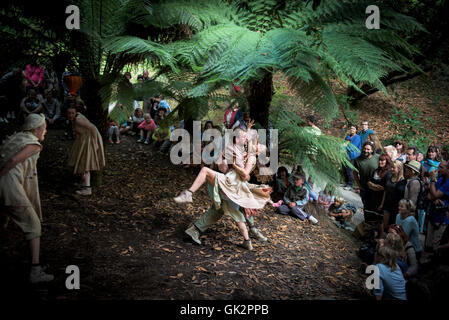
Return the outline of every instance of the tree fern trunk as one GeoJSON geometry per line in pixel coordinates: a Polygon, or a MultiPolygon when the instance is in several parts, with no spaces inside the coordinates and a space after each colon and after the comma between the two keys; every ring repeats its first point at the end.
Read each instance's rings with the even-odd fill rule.
{"type": "Polygon", "coordinates": [[[264,77],[259,81],[255,81],[249,84],[247,88],[247,96],[251,117],[253,119],[265,128],[268,128],[269,110],[272,99],[274,93],[273,80],[272,73],[266,73],[264,77]]]}
{"type": "Polygon", "coordinates": [[[108,110],[103,109],[102,105],[102,101],[100,96],[99,91],[101,87],[99,81],[96,79],[83,78],[83,92],[82,97],[87,107],[86,115],[91,122],[97,127],[103,137],[105,136],[107,129],[107,122],[108,110]]]}

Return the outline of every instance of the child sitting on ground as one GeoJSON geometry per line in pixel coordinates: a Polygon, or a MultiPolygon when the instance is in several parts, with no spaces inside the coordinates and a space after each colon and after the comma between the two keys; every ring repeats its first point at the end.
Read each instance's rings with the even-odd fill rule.
{"type": "Polygon", "coordinates": [[[160,126],[155,130],[152,137],[153,137],[155,147],[160,148],[159,151],[161,153],[167,153],[170,148],[171,144],[170,138],[171,132],[170,127],[166,127],[160,126]]]}
{"type": "Polygon", "coordinates": [[[309,192],[305,185],[306,180],[303,174],[294,173],[293,178],[294,184],[289,186],[284,194],[283,203],[278,209],[279,213],[285,215],[289,214],[303,221],[306,219],[310,220],[313,224],[317,224],[318,220],[311,215],[305,212],[303,208],[307,203],[309,199],[309,192]]]}
{"type": "Polygon", "coordinates": [[[119,127],[116,121],[110,121],[109,127],[107,131],[107,138],[110,144],[113,144],[113,137],[115,134],[116,140],[116,144],[119,144],[120,142],[120,134],[119,127]]]}
{"type": "Polygon", "coordinates": [[[138,126],[144,121],[144,117],[143,112],[141,108],[136,108],[132,117],[132,135],[133,135],[139,132],[138,126]]]}
{"type": "Polygon", "coordinates": [[[152,135],[156,130],[156,126],[154,120],[152,119],[148,113],[144,115],[144,121],[137,127],[140,131],[140,138],[136,142],[140,143],[144,141],[145,144],[149,144],[149,140],[152,135]]]}
{"type": "Polygon", "coordinates": [[[328,211],[330,216],[332,220],[339,222],[340,226],[343,227],[348,227],[347,223],[353,215],[353,211],[344,203],[344,199],[341,197],[336,197],[334,203],[330,206],[328,211]]]}
{"type": "Polygon", "coordinates": [[[120,134],[127,134],[132,128],[130,121],[126,120],[120,123],[120,125],[119,130],[120,134]]]}
{"type": "Polygon", "coordinates": [[[334,202],[335,197],[331,195],[331,191],[329,189],[325,188],[325,190],[319,192],[318,203],[322,205],[324,209],[324,210],[328,212],[329,208],[334,202]]]}

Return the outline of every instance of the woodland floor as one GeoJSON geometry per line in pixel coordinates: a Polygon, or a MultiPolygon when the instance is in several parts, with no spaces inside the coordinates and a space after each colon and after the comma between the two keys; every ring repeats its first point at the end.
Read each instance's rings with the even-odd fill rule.
{"type": "MultiPolygon", "coordinates": [[[[49,130],[38,164],[40,191],[44,216],[41,261],[48,264],[56,279],[51,283],[34,286],[26,284],[28,251],[21,232],[12,221],[0,234],[0,290],[2,295],[39,298],[44,300],[63,299],[236,299],[366,299],[367,295],[363,288],[366,276],[359,271],[360,262],[355,253],[360,244],[346,231],[338,228],[327,219],[322,211],[311,208],[320,222],[317,226],[275,213],[273,209],[267,207],[256,219],[259,228],[270,240],[266,243],[253,241],[254,251],[250,252],[236,246],[241,240],[237,228],[227,216],[202,236],[203,245],[198,246],[187,239],[183,231],[209,207],[209,200],[204,188],[196,194],[194,205],[179,206],[171,198],[191,183],[195,176],[195,171],[171,164],[167,156],[159,154],[151,146],[136,144],[136,137],[124,136],[120,145],[104,145],[107,164],[102,177],[103,183],[90,198],[74,196],[73,177],[65,168],[65,163],[72,141],[61,141],[62,130],[49,130]],[[69,265],[78,265],[81,276],[81,290],[67,290],[65,268],[69,265]]],[[[1,136],[12,129],[3,125],[0,129],[1,136]]]]}

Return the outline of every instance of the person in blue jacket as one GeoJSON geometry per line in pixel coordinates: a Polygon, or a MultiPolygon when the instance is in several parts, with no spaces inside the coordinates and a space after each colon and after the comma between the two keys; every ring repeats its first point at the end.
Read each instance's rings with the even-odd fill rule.
{"type": "MultiPolygon", "coordinates": [[[[355,159],[360,156],[361,150],[361,139],[357,132],[357,126],[351,124],[349,127],[350,130],[348,134],[345,139],[349,142],[346,148],[350,162],[353,164],[355,159]]],[[[348,166],[343,166],[343,173],[345,181],[345,189],[349,191],[352,187],[354,178],[353,177],[353,170],[348,166]]]]}

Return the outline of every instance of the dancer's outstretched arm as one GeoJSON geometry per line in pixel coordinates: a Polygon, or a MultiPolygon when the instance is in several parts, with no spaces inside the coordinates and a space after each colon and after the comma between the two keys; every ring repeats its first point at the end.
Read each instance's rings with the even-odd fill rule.
{"type": "Polygon", "coordinates": [[[249,181],[250,178],[249,173],[251,172],[251,168],[250,166],[249,170],[245,167],[246,168],[242,168],[237,165],[236,164],[234,160],[233,167],[234,169],[240,176],[244,181],[249,181]]]}

